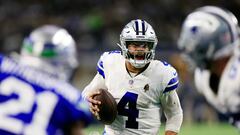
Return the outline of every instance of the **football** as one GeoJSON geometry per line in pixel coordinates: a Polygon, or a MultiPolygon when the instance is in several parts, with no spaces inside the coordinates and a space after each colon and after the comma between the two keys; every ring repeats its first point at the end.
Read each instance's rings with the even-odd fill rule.
{"type": "Polygon", "coordinates": [[[99,112],[100,121],[104,124],[108,125],[112,123],[115,119],[117,115],[117,104],[115,100],[111,94],[106,90],[102,89],[99,89],[100,92],[101,93],[97,95],[92,98],[99,101],[101,101],[101,104],[98,106],[100,111],[99,112]]]}

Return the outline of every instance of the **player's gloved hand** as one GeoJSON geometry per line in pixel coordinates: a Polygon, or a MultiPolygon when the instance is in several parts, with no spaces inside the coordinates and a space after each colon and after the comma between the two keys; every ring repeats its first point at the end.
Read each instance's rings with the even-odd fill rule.
{"type": "Polygon", "coordinates": [[[89,100],[90,106],[90,110],[93,115],[99,120],[100,120],[99,113],[100,110],[99,109],[98,105],[102,104],[101,103],[100,101],[94,99],[93,97],[101,93],[99,91],[95,91],[91,93],[90,93],[87,98],[88,102],[89,100]]]}

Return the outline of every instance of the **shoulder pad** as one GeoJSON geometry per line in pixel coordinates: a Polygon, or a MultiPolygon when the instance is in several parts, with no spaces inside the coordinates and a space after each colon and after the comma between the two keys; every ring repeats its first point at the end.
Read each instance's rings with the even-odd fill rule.
{"type": "Polygon", "coordinates": [[[179,82],[179,80],[177,72],[174,67],[171,66],[171,65],[164,61],[163,63],[162,61],[163,66],[165,67],[164,70],[164,78],[165,78],[163,83],[165,84],[165,88],[163,92],[164,93],[175,90],[177,89],[179,82]]]}
{"type": "Polygon", "coordinates": [[[115,50],[116,51],[105,52],[103,53],[98,61],[97,66],[97,70],[100,75],[105,79],[104,64],[107,60],[108,62],[108,59],[113,59],[111,58],[115,55],[119,55],[120,54],[121,56],[121,51],[115,50]]]}

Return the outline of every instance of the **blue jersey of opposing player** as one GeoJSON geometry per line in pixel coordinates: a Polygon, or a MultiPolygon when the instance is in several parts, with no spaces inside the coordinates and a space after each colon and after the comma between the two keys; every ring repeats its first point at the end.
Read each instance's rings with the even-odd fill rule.
{"type": "Polygon", "coordinates": [[[91,119],[91,114],[86,103],[82,100],[80,92],[76,89],[70,85],[65,82],[57,80],[56,78],[31,67],[22,66],[15,61],[9,58],[4,56],[0,56],[0,124],[0,135],[50,135],[63,134],[63,129],[68,126],[72,123],[77,121],[81,121],[87,124],[91,119]]]}

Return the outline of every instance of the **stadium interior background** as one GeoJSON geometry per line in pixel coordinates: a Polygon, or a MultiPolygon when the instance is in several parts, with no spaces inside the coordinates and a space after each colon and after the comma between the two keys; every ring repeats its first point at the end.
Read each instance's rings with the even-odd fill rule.
{"type": "Polygon", "coordinates": [[[186,15],[198,7],[206,5],[213,5],[227,8],[234,13],[240,21],[240,0],[0,0],[0,52],[6,54],[10,54],[12,51],[19,52],[23,39],[26,36],[35,28],[44,24],[55,24],[63,27],[67,29],[77,42],[78,55],[80,64],[74,78],[74,85],[81,89],[88,84],[91,79],[96,73],[96,63],[100,55],[105,51],[116,50],[120,50],[116,44],[119,43],[119,35],[124,25],[131,20],[138,18],[144,19],[150,23],[155,30],[159,40],[156,53],[156,59],[165,60],[172,64],[179,72],[181,80],[181,85],[178,91],[184,112],[184,123],[201,122],[208,123],[225,120],[225,119],[222,115],[218,114],[208,105],[203,97],[198,94],[193,85],[191,75],[187,69],[187,65],[179,58],[179,51],[176,46],[178,36],[179,36],[181,24],[186,15]]]}

